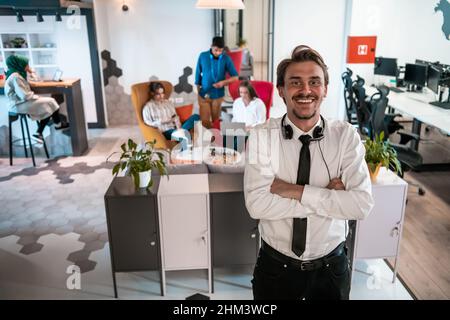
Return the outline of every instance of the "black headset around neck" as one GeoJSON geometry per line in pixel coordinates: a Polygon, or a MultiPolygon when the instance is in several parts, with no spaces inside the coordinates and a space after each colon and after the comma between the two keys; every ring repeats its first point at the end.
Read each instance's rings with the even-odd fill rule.
{"type": "MultiPolygon", "coordinates": [[[[322,122],[322,126],[316,126],[313,131],[313,135],[310,141],[312,142],[315,141],[319,141],[323,139],[324,138],[325,122],[325,121],[321,114],[320,117],[322,122]]],[[[281,124],[282,128],[282,132],[284,139],[289,140],[293,138],[293,129],[290,124],[285,123],[285,119],[287,115],[287,113],[282,117],[281,124]]]]}
{"type": "MultiPolygon", "coordinates": [[[[310,140],[311,142],[315,141],[320,142],[324,137],[324,132],[326,123],[324,118],[323,118],[321,114],[320,117],[322,122],[322,126],[316,126],[313,131],[313,136],[310,140]]],[[[282,130],[282,134],[284,139],[289,140],[293,138],[293,130],[292,126],[284,122],[287,115],[287,112],[282,118],[281,122],[282,130]]],[[[319,149],[323,160],[326,167],[329,179],[329,181],[331,181],[331,177],[329,169],[324,157],[321,147],[320,143],[318,143],[319,149]]]]}

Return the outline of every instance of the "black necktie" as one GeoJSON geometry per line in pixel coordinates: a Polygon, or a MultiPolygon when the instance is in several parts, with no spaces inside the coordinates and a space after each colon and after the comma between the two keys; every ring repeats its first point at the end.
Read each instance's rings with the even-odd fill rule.
{"type": "MultiPolygon", "coordinates": [[[[298,138],[302,143],[298,167],[297,180],[297,185],[304,185],[309,184],[310,168],[310,164],[311,160],[309,147],[311,136],[307,135],[303,135],[298,138]]],[[[296,255],[300,257],[304,251],[306,242],[307,222],[307,218],[293,218],[293,231],[292,250],[296,255]]]]}

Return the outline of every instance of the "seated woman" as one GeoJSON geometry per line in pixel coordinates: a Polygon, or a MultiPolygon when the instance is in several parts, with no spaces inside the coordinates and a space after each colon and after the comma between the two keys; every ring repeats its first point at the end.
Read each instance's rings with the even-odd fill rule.
{"type": "Polygon", "coordinates": [[[191,115],[182,125],[175,109],[174,104],[165,98],[164,86],[159,82],[152,82],[149,87],[150,95],[150,99],[143,108],[143,119],[146,124],[152,127],[159,129],[168,140],[173,140],[180,141],[177,137],[171,135],[179,128],[189,131],[193,130],[195,122],[200,120],[199,115],[195,114],[191,115]]]}
{"type": "Polygon", "coordinates": [[[28,114],[32,120],[38,120],[38,131],[33,135],[39,142],[43,143],[43,132],[50,119],[53,119],[56,129],[68,128],[68,124],[60,119],[59,106],[55,99],[48,97],[42,97],[35,95],[27,81],[27,72],[31,72],[27,57],[12,55],[7,58],[6,63],[7,68],[5,86],[5,95],[9,98],[11,111],[23,114],[28,114]]]}
{"type": "Polygon", "coordinates": [[[248,81],[244,81],[240,83],[239,90],[240,98],[238,98],[234,101],[232,110],[233,114],[232,122],[241,122],[246,124],[246,128],[249,129],[253,127],[266,121],[266,107],[263,101],[259,99],[253,86],[248,81]]]}

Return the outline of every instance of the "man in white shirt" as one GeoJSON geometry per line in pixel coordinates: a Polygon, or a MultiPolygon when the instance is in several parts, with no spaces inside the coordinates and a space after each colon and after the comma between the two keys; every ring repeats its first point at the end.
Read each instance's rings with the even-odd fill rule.
{"type": "Polygon", "coordinates": [[[306,46],[297,46],[289,59],[280,62],[277,69],[277,88],[287,107],[287,114],[281,119],[272,119],[252,130],[249,139],[247,160],[244,179],[246,206],[252,218],[259,219],[259,229],[262,239],[262,245],[254,271],[253,292],[255,299],[349,299],[350,279],[349,261],[346,254],[345,241],[348,232],[347,220],[364,219],[373,207],[370,178],[364,158],[365,149],[355,129],[348,123],[341,121],[328,121],[320,116],[320,106],[327,93],[328,79],[327,67],[318,52],[306,46]]]}

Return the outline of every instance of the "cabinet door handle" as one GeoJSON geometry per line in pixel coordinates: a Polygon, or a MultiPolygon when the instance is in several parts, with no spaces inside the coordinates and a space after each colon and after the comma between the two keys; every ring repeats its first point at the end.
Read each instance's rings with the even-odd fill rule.
{"type": "Polygon", "coordinates": [[[201,238],[204,242],[206,246],[207,243],[207,232],[205,232],[201,237],[201,238]]]}
{"type": "Polygon", "coordinates": [[[391,232],[391,235],[392,237],[400,235],[399,234],[399,227],[397,226],[393,228],[391,232]]]}
{"type": "Polygon", "coordinates": [[[156,242],[155,241],[151,241],[150,244],[151,246],[155,246],[156,242]]]}

